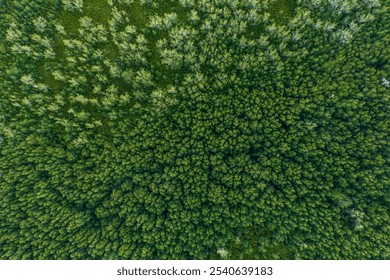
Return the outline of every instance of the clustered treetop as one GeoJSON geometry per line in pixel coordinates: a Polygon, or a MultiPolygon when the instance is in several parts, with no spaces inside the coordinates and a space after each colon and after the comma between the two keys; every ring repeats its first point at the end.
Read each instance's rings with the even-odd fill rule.
{"type": "Polygon", "coordinates": [[[0,259],[208,259],[222,257],[264,259],[390,259],[389,235],[389,140],[390,17],[388,0],[265,0],[169,0],[116,0],[102,1],[92,0],[0,1],[0,259]]]}

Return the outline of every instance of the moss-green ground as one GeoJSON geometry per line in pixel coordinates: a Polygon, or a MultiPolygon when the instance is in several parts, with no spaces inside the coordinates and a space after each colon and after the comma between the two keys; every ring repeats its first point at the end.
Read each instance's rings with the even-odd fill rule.
{"type": "Polygon", "coordinates": [[[295,0],[273,0],[275,1],[271,1],[271,3],[269,7],[269,11],[272,19],[273,18],[278,24],[287,24],[288,22],[294,15],[296,4],[295,0]]]}

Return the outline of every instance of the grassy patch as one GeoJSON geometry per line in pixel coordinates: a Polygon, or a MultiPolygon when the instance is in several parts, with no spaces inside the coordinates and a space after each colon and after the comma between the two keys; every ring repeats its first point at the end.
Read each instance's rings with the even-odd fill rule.
{"type": "Polygon", "coordinates": [[[288,23],[290,19],[294,16],[296,4],[296,0],[275,0],[270,3],[269,8],[270,15],[272,19],[273,19],[279,24],[283,25],[288,23]]]}
{"type": "Polygon", "coordinates": [[[111,17],[111,9],[107,2],[108,1],[94,0],[88,0],[90,1],[85,1],[84,14],[89,17],[93,19],[95,23],[102,24],[106,24],[107,22],[111,17]]]}

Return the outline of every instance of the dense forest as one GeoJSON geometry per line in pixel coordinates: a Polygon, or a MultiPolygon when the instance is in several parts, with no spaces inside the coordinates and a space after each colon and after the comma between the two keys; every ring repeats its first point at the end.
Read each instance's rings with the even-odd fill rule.
{"type": "Polygon", "coordinates": [[[0,259],[390,259],[390,183],[389,179],[390,111],[390,0],[24,0],[0,0],[0,259]]]}

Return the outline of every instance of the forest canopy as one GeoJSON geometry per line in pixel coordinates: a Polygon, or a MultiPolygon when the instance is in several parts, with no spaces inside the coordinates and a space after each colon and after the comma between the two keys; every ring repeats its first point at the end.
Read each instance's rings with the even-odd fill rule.
{"type": "Polygon", "coordinates": [[[390,91],[390,0],[90,0],[0,1],[0,259],[380,259],[390,259],[389,103],[390,91]]]}

